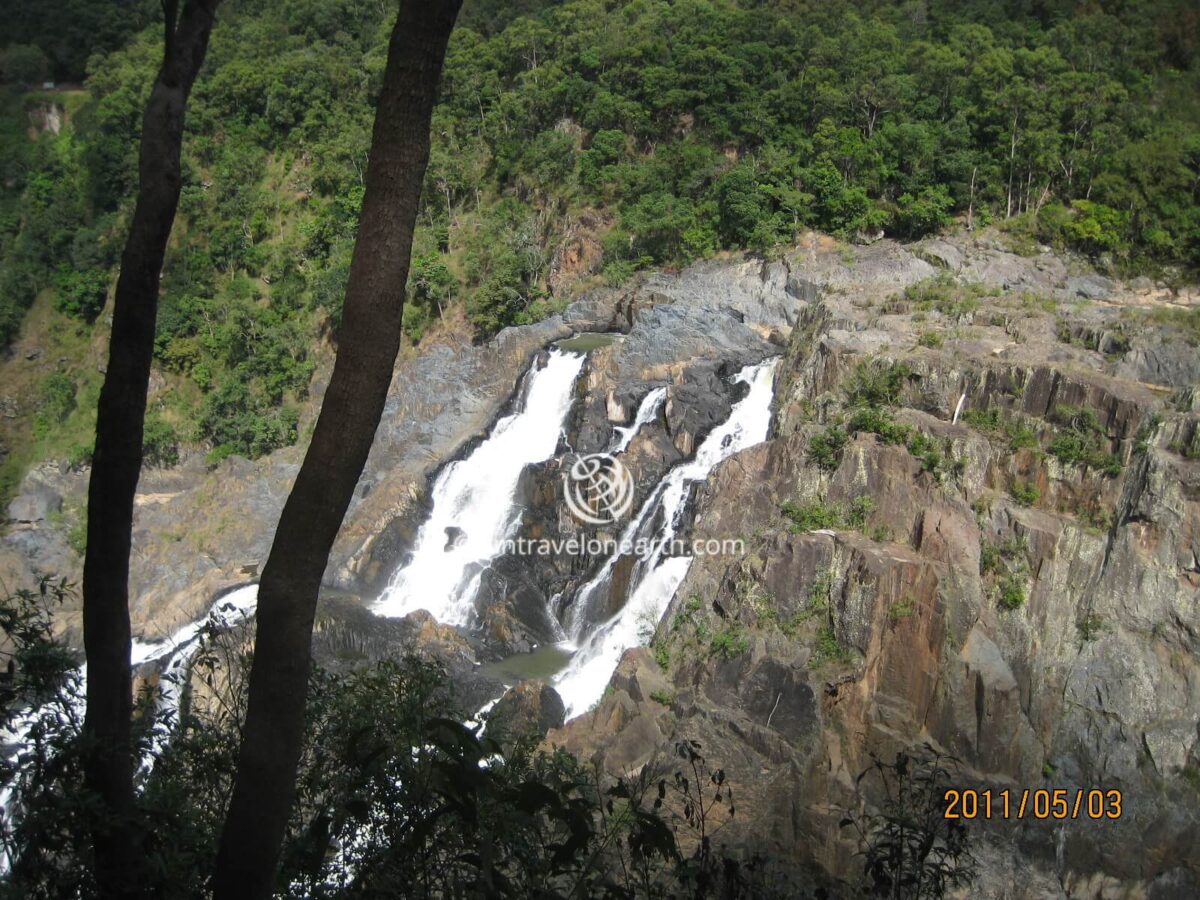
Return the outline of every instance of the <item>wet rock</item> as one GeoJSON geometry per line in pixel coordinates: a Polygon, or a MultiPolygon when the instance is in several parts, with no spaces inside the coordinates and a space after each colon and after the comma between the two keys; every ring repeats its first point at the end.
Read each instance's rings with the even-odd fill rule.
{"type": "Polygon", "coordinates": [[[524,735],[529,734],[541,736],[563,725],[565,714],[565,705],[556,690],[539,680],[525,680],[508,690],[495,705],[488,715],[488,730],[510,735],[524,735]]]}

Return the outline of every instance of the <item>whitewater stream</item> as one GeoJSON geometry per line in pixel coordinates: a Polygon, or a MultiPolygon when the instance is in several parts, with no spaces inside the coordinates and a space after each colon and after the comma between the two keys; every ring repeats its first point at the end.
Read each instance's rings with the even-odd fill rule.
{"type": "Polygon", "coordinates": [[[750,385],[747,395],[733,406],[729,417],[705,438],[693,459],[671,469],[643,504],[625,530],[617,548],[593,578],[579,590],[571,607],[575,613],[569,633],[579,646],[566,668],[553,681],[565,704],[568,719],[586,711],[601,698],[611,676],[625,650],[645,643],[689,569],[693,558],[687,555],[665,556],[685,520],[692,487],[705,479],[721,461],[766,439],[770,421],[776,359],[743,369],[734,380],[750,385]],[[640,545],[650,550],[636,563],[628,599],[619,612],[598,626],[588,626],[589,598],[607,583],[619,557],[640,545]]]}
{"type": "Polygon", "coordinates": [[[423,608],[444,624],[471,626],[476,618],[474,602],[484,570],[504,549],[505,541],[513,537],[522,513],[515,501],[519,478],[526,467],[553,457],[574,395],[574,385],[586,359],[585,355],[552,350],[545,365],[527,374],[517,410],[497,422],[488,437],[467,456],[444,467],[433,485],[430,515],[420,528],[408,564],[400,567],[372,609],[378,616],[399,617],[423,608]]]}
{"type": "MultiPolygon", "coordinates": [[[[170,737],[170,730],[177,720],[178,705],[195,656],[201,650],[205,632],[224,630],[245,622],[255,613],[258,585],[246,585],[220,595],[205,616],[182,627],[164,639],[152,642],[133,640],[130,657],[131,668],[135,670],[154,663],[160,671],[156,708],[158,712],[148,751],[139,764],[143,771],[149,767],[170,737]]],[[[9,760],[15,760],[28,742],[31,729],[50,709],[41,707],[31,709],[17,717],[0,734],[0,746],[14,748],[9,760]]],[[[85,663],[77,671],[74,687],[66,697],[67,707],[58,714],[81,725],[85,714],[87,679],[87,667],[85,663]]],[[[0,818],[7,820],[14,793],[22,783],[21,766],[0,789],[0,818]]],[[[0,848],[0,876],[8,871],[11,863],[6,849],[0,848]]]]}

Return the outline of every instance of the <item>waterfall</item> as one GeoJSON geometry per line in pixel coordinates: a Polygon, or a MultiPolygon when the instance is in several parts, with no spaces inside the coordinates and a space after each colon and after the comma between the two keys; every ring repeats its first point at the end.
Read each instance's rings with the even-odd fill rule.
{"type": "Polygon", "coordinates": [[[624,452],[641,428],[653,420],[657,415],[666,396],[667,391],[666,387],[659,387],[649,392],[642,400],[632,425],[626,427],[618,426],[614,427],[614,435],[607,453],[614,455],[624,452]]]}
{"type": "MultiPolygon", "coordinates": [[[[645,633],[656,627],[675,592],[690,568],[691,556],[664,556],[682,525],[692,486],[705,479],[718,464],[735,453],[766,440],[770,422],[774,374],[778,360],[772,360],[743,369],[734,379],[751,387],[746,396],[734,405],[727,420],[711,432],[702,443],[694,459],[669,471],[626,528],[616,552],[605,561],[597,575],[579,591],[572,611],[586,608],[588,599],[609,577],[619,557],[640,544],[648,524],[659,522],[649,554],[638,561],[631,580],[632,589],[621,611],[591,631],[565,670],[555,679],[555,686],[566,704],[568,718],[581,714],[599,700],[624,651],[645,641],[645,633]]],[[[584,614],[576,612],[572,629],[578,638],[587,626],[584,614]]]]}
{"type": "Polygon", "coordinates": [[[159,691],[156,708],[157,714],[152,736],[150,753],[140,762],[144,771],[169,740],[171,730],[176,722],[179,703],[195,657],[202,647],[205,630],[223,631],[245,622],[255,614],[259,586],[253,584],[238,588],[223,595],[216,600],[206,616],[180,628],[165,640],[148,643],[134,640],[131,653],[131,664],[135,669],[147,663],[165,661],[160,670],[159,691]]]}
{"type": "Polygon", "coordinates": [[[574,386],[586,356],[553,350],[544,368],[530,372],[520,409],[498,421],[487,438],[468,457],[445,466],[433,486],[431,514],[419,530],[410,561],[397,571],[373,609],[376,614],[395,618],[425,608],[442,623],[468,626],[475,618],[474,602],[482,572],[500,553],[519,522],[520,510],[515,501],[519,479],[526,466],[547,460],[555,454],[564,421],[574,397],[574,386]]]}
{"type": "MultiPolygon", "coordinates": [[[[156,705],[157,714],[149,754],[140,761],[140,771],[144,773],[167,741],[176,719],[179,703],[192,661],[201,648],[206,627],[211,626],[218,630],[230,628],[249,619],[256,609],[258,585],[246,585],[220,596],[203,617],[182,627],[167,638],[152,642],[132,640],[130,662],[134,670],[149,664],[165,662],[160,671],[159,694],[156,705]]],[[[10,828],[10,806],[20,783],[22,770],[19,755],[28,742],[30,729],[50,710],[46,707],[36,707],[18,716],[0,735],[0,746],[16,745],[8,760],[14,769],[7,782],[0,789],[0,821],[10,828]]],[[[74,682],[66,687],[66,706],[61,715],[83,722],[86,703],[87,669],[86,663],[76,670],[74,682]]],[[[6,851],[0,848],[0,876],[8,872],[11,862],[6,851]]]]}

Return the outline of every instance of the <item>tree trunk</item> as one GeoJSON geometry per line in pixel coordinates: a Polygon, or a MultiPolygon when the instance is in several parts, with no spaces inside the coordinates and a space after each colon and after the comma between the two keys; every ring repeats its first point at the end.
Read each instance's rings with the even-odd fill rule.
{"type": "Polygon", "coordinates": [[[462,0],[402,0],[391,38],[383,86],[378,101],[364,198],[346,294],[338,355],[309,449],[283,511],[259,585],[255,653],[249,684],[249,700],[233,796],[220,843],[214,886],[215,900],[270,897],[290,808],[303,734],[312,627],[319,589],[330,551],[369,452],[388,391],[401,338],[401,315],[420,191],[429,156],[431,116],[448,39],[462,0]]]}
{"type": "Polygon", "coordinates": [[[177,0],[165,0],[165,55],[145,109],[139,156],[139,192],[122,258],[115,299],[106,375],[98,403],[96,441],[88,492],[87,539],[83,576],[84,640],[88,668],[85,723],[85,781],[99,797],[103,819],[93,829],[95,875],[102,896],[133,896],[137,889],[131,746],[132,699],[128,583],[134,497],[142,463],[143,424],[154,338],[160,275],[181,189],[180,159],[186,102],[206,51],[219,0],[187,0],[179,17],[177,0]]]}

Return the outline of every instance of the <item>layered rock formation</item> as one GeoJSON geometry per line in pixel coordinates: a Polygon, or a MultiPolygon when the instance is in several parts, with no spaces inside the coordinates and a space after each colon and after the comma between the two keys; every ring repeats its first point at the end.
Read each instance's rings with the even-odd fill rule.
{"type": "Polygon", "coordinates": [[[1192,896],[1200,890],[1200,569],[1200,460],[1192,447],[1198,418],[1190,386],[1197,353],[1182,336],[1165,334],[1138,310],[1157,301],[1096,277],[1078,279],[1053,257],[1031,260],[957,240],[908,249],[885,245],[857,250],[855,260],[814,243],[790,258],[789,292],[804,299],[777,387],[774,438],[729,460],[710,480],[693,530],[701,537],[745,536],[745,558],[698,557],[654,636],[654,653],[631,651],[601,706],[548,737],[615,773],[647,764],[683,735],[698,740],[731,777],[746,815],[725,836],[852,882],[860,867],[854,833],[838,821],[880,801],[880,785],[856,778],[878,758],[928,745],[959,759],[954,778],[964,787],[1120,789],[1124,813],[1114,821],[982,821],[971,824],[980,868],[971,896],[1192,896]],[[980,287],[938,296],[901,289],[934,273],[930,260],[980,287]],[[640,682],[669,681],[650,698],[640,682]]]}

